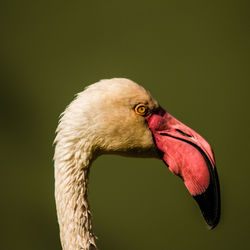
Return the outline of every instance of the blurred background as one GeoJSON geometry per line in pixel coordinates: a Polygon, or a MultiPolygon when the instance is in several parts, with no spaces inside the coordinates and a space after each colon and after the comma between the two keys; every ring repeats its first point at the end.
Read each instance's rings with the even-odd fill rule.
{"type": "Polygon", "coordinates": [[[89,195],[95,232],[99,239],[98,244],[100,250],[120,249],[167,250],[250,249],[250,212],[249,179],[250,175],[249,156],[250,145],[249,116],[249,1],[180,1],[141,1],[98,0],[94,1],[30,1],[4,0],[0,2],[1,36],[0,42],[1,164],[1,230],[1,250],[23,249],[28,250],[60,249],[59,233],[54,200],[53,143],[59,115],[71,101],[76,93],[82,91],[84,87],[103,78],[122,77],[130,78],[144,86],[170,113],[205,137],[211,144],[215,152],[222,193],[222,212],[221,223],[212,231],[208,230],[197,205],[179,178],[173,176],[161,161],[154,159],[136,159],[117,156],[102,156],[95,161],[91,169],[89,195]]]}

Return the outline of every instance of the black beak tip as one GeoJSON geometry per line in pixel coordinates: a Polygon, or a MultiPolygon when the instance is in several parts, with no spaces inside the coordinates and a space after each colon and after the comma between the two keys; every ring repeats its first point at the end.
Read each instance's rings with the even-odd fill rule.
{"type": "Polygon", "coordinates": [[[220,194],[219,187],[218,185],[214,185],[214,183],[210,183],[206,191],[203,193],[199,195],[193,196],[200,208],[204,218],[206,221],[208,225],[210,230],[214,229],[218,224],[220,219],[220,194]]]}

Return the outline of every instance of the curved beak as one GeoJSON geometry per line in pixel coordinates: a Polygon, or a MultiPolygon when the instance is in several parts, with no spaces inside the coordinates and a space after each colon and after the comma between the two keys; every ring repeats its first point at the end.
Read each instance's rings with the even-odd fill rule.
{"type": "Polygon", "coordinates": [[[161,153],[161,157],[168,167],[170,171],[181,178],[189,192],[194,198],[196,200],[207,223],[212,230],[218,223],[220,218],[220,192],[218,176],[217,174],[213,152],[210,146],[206,140],[193,130],[176,119],[163,109],[160,107],[155,112],[150,114],[146,119],[149,127],[153,135],[154,140],[157,147],[161,153]]]}

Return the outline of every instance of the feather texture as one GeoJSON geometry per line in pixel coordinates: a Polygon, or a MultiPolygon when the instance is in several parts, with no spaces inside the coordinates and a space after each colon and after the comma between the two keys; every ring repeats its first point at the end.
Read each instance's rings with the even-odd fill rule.
{"type": "Polygon", "coordinates": [[[157,151],[150,132],[144,118],[135,114],[134,107],[139,103],[143,103],[152,109],[158,108],[158,104],[149,93],[142,87],[130,80],[122,78],[116,78],[108,80],[102,80],[86,88],[83,92],[79,93],[76,97],[63,113],[60,119],[55,140],[55,153],[54,157],[55,167],[55,193],[56,203],[62,246],[63,250],[96,249],[95,238],[92,227],[91,218],[87,195],[88,191],[88,178],[89,168],[93,160],[98,156],[102,154],[110,153],[135,156],[157,157],[157,151]]]}

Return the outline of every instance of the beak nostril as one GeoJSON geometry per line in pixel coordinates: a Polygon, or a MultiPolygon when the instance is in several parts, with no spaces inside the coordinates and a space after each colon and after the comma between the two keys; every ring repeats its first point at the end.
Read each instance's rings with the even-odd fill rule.
{"type": "Polygon", "coordinates": [[[175,130],[180,133],[182,135],[188,137],[193,137],[191,135],[187,134],[184,132],[178,129],[175,130]]]}

